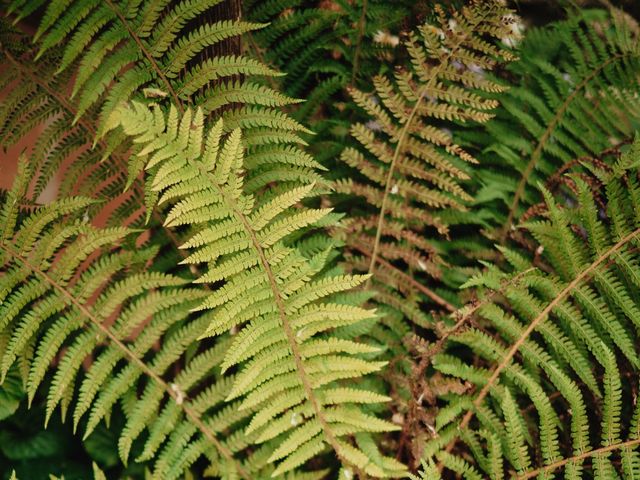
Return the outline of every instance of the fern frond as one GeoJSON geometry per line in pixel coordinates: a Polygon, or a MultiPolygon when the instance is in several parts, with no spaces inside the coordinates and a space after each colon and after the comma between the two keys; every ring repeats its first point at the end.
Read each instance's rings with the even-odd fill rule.
{"type": "Polygon", "coordinates": [[[483,145],[489,155],[477,171],[482,188],[476,193],[477,201],[491,223],[490,237],[502,241],[511,235],[525,211],[543,200],[538,185],[547,183],[552,176],[576,160],[590,163],[592,158],[602,158],[602,153],[632,138],[637,127],[640,111],[634,79],[640,69],[638,40],[621,24],[614,19],[605,16],[595,20],[585,14],[529,32],[521,48],[520,60],[509,67],[512,73],[517,75],[520,83],[501,96],[501,106],[494,121],[487,125],[487,132],[493,140],[483,145]]]}
{"type": "MultiPolygon", "coordinates": [[[[229,126],[238,121],[243,124],[248,137],[255,131],[270,130],[276,137],[280,130],[291,130],[291,120],[278,111],[258,106],[285,105],[297,101],[272,90],[257,87],[249,78],[280,74],[259,61],[243,56],[240,51],[211,56],[205,53],[218,43],[262,27],[260,23],[232,20],[205,22],[196,29],[188,28],[193,19],[202,17],[220,0],[206,0],[174,2],[148,0],[131,5],[126,2],[112,1],[103,2],[78,0],[70,2],[59,0],[48,3],[37,35],[41,55],[59,45],[64,45],[59,71],[74,71],[73,92],[77,100],[76,121],[91,109],[99,110],[95,135],[102,139],[112,124],[110,117],[120,102],[133,98],[141,99],[141,93],[146,93],[158,99],[168,98],[181,111],[188,102],[202,107],[207,115],[223,116],[229,126]],[[83,16],[80,22],[77,17],[80,11],[83,16]]],[[[301,171],[296,181],[304,183],[305,174],[312,174],[312,169],[304,163],[304,153],[296,147],[290,146],[300,158],[301,171]]],[[[276,151],[285,147],[280,140],[271,139],[276,151]]],[[[22,2],[16,0],[14,9],[19,12],[22,2]]],[[[284,143],[297,143],[294,137],[284,143]]]]}
{"type": "Polygon", "coordinates": [[[57,56],[48,55],[42,56],[37,69],[28,64],[33,58],[33,53],[24,36],[11,29],[3,30],[0,54],[8,66],[1,73],[3,79],[18,79],[5,90],[6,96],[0,115],[0,141],[7,147],[18,143],[30,133],[39,131],[38,139],[28,153],[31,164],[32,195],[35,200],[54,179],[59,180],[57,196],[62,198],[72,195],[84,195],[103,200],[104,204],[94,204],[88,208],[88,215],[97,215],[101,209],[111,212],[109,201],[121,202],[121,207],[109,215],[108,225],[121,225],[140,226],[145,219],[138,198],[143,192],[136,183],[129,192],[123,193],[127,184],[127,164],[124,151],[108,141],[102,141],[92,148],[96,132],[94,123],[88,119],[82,119],[74,125],[73,120],[77,113],[77,106],[64,95],[69,79],[68,75],[53,76],[57,56]]]}
{"type": "MultiPolygon", "coordinates": [[[[221,134],[225,129],[221,120],[207,133],[203,126],[203,112],[187,110],[182,117],[174,107],[166,118],[157,108],[153,110],[140,104],[120,109],[119,119],[124,129],[142,148],[138,154],[146,158],[150,188],[171,204],[166,223],[193,224],[198,230],[183,247],[192,250],[186,262],[207,264],[209,269],[198,282],[225,281],[222,286],[209,294],[194,310],[212,310],[209,324],[202,337],[220,335],[230,330],[237,333],[223,361],[223,372],[237,365],[241,369],[226,399],[245,398],[240,408],[256,411],[248,430],[262,443],[275,441],[278,446],[269,458],[270,462],[279,461],[274,476],[290,471],[323,451],[327,443],[346,466],[379,477],[386,473],[348,440],[356,433],[395,430],[395,425],[361,412],[362,397],[335,398],[335,389],[343,379],[354,379],[379,370],[384,363],[367,360],[363,357],[376,351],[372,347],[334,337],[340,326],[347,327],[373,316],[373,312],[336,302],[337,295],[361,284],[367,278],[341,275],[326,271],[327,251],[307,258],[296,248],[295,237],[319,222],[329,213],[327,209],[311,209],[299,206],[299,202],[309,195],[313,187],[275,187],[274,195],[250,195],[243,188],[243,147],[240,131],[235,129],[222,144],[221,134]]],[[[371,393],[366,396],[366,402],[385,398],[371,393]]]]}
{"type": "MultiPolygon", "coordinates": [[[[498,434],[504,428],[508,439],[500,448],[500,470],[516,469],[518,478],[551,477],[563,469],[567,478],[633,478],[637,473],[637,432],[634,425],[636,408],[630,398],[636,386],[624,377],[634,378],[638,365],[636,327],[638,258],[636,246],[640,228],[632,199],[638,183],[637,144],[617,163],[618,167],[608,174],[597,173],[605,184],[604,212],[597,205],[587,183],[577,176],[572,177],[577,187],[575,204],[560,206],[548,192],[544,192],[547,205],[545,218],[527,223],[524,227],[540,245],[539,251],[544,270],[527,268],[520,277],[518,287],[506,285],[503,297],[488,302],[478,309],[477,328],[450,337],[451,354],[441,354],[434,359],[434,367],[443,373],[472,382],[478,387],[471,403],[451,405],[438,427],[440,431],[459,431],[447,440],[426,448],[447,468],[459,471],[459,464],[448,464],[454,448],[458,451],[471,449],[475,464],[488,474],[484,447],[473,446],[469,436],[483,429],[498,434]],[[482,373],[455,355],[466,348],[482,359],[482,373]],[[490,411],[493,418],[483,417],[482,408],[490,411]],[[564,422],[571,428],[560,428],[564,422]],[[568,418],[563,422],[568,407],[568,418]]],[[[518,258],[521,269],[527,266],[518,258]]]]}
{"type": "MultiPolygon", "coordinates": [[[[438,121],[443,120],[453,124],[470,121],[483,123],[490,118],[498,102],[485,97],[488,92],[502,91],[502,87],[486,78],[476,78],[470,69],[477,65],[490,69],[499,61],[512,60],[512,54],[489,43],[492,37],[502,37],[505,33],[503,18],[508,11],[496,3],[474,4],[455,15],[450,22],[440,10],[437,25],[425,24],[409,37],[406,47],[411,59],[411,70],[398,72],[393,80],[383,76],[374,77],[374,94],[367,94],[355,89],[351,91],[354,100],[373,119],[367,124],[357,123],[351,129],[351,134],[360,144],[359,148],[347,148],[342,152],[341,159],[358,171],[367,183],[359,181],[338,182],[337,192],[361,196],[370,207],[373,216],[362,219],[351,219],[347,227],[346,239],[350,248],[359,250],[368,257],[367,273],[394,268],[406,272],[420,284],[425,284],[421,271],[433,278],[441,277],[442,258],[437,250],[427,239],[434,234],[447,235],[447,225],[438,218],[438,211],[445,209],[463,209],[471,197],[460,187],[460,180],[468,177],[463,164],[476,160],[456,144],[438,121]]],[[[420,301],[423,289],[410,289],[414,293],[402,295],[412,302],[420,301]]]]}
{"type": "Polygon", "coordinates": [[[155,256],[156,249],[147,246],[134,253],[119,247],[134,232],[122,227],[98,229],[81,220],[90,199],[78,197],[51,203],[26,216],[19,213],[19,202],[12,201],[24,194],[26,186],[18,180],[1,209],[4,229],[0,244],[0,293],[0,335],[4,339],[0,364],[0,380],[6,384],[12,366],[20,362],[24,388],[30,404],[39,392],[46,392],[46,422],[59,406],[63,418],[72,412],[74,425],[83,429],[86,438],[101,421],[109,417],[117,402],[130,401],[125,425],[119,438],[120,456],[126,463],[133,442],[149,433],[143,457],[155,460],[155,478],[178,478],[192,462],[203,456],[244,478],[252,478],[251,470],[265,464],[243,465],[242,456],[235,458],[248,444],[228,436],[229,429],[243,424],[250,411],[227,416],[224,423],[216,422],[217,410],[228,394],[232,380],[212,374],[212,367],[220,363],[228,341],[222,341],[195,354],[188,353],[209,323],[208,316],[195,316],[189,312],[203,300],[205,292],[183,288],[185,280],[162,273],[146,272],[139,268],[155,256]],[[174,442],[189,446],[190,461],[180,461],[181,450],[169,450],[174,442]],[[184,362],[182,371],[172,372],[170,368],[177,361],[184,362]],[[177,430],[167,429],[167,415],[177,430]],[[185,428],[190,431],[189,437],[178,437],[185,428]],[[155,452],[166,452],[155,458],[155,452]]]}

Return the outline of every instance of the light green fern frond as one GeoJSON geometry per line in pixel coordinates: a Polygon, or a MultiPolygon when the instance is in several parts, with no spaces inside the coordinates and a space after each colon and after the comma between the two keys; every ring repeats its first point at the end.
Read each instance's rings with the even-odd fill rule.
{"type": "Polygon", "coordinates": [[[296,246],[295,237],[310,227],[327,221],[330,210],[305,208],[299,203],[310,194],[313,186],[291,187],[282,186],[260,195],[247,194],[243,187],[244,141],[238,129],[233,130],[225,141],[220,140],[225,127],[220,120],[207,133],[203,126],[204,112],[187,110],[181,117],[173,107],[166,119],[159,109],[135,104],[120,110],[119,119],[124,129],[142,149],[137,154],[145,158],[149,186],[161,203],[170,204],[166,223],[171,226],[191,225],[195,231],[181,248],[190,250],[184,263],[208,265],[207,271],[195,282],[219,285],[194,310],[211,310],[210,322],[202,337],[232,332],[234,337],[222,363],[222,370],[240,369],[226,400],[242,399],[239,411],[256,411],[245,433],[255,435],[255,442],[277,444],[268,461],[279,462],[273,475],[279,475],[298,467],[330,446],[347,468],[359,470],[376,477],[402,471],[402,465],[389,459],[384,467],[376,464],[349,438],[362,432],[381,432],[397,429],[395,425],[377,418],[360,406],[387,400],[385,396],[359,388],[354,380],[380,369],[384,363],[371,360],[378,349],[341,337],[340,330],[373,317],[374,313],[344,302],[343,293],[362,283],[367,277],[337,274],[326,268],[329,251],[324,250],[306,258],[296,246]]]}

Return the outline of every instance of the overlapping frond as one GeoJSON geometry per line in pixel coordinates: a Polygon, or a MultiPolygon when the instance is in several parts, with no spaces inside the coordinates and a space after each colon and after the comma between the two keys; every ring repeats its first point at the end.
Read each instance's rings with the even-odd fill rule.
{"type": "Polygon", "coordinates": [[[357,469],[377,477],[402,473],[403,466],[391,458],[378,455],[371,457],[349,438],[369,432],[389,431],[397,428],[367,411],[366,404],[384,402],[386,397],[359,387],[356,379],[380,369],[384,363],[372,360],[378,349],[352,340],[348,332],[351,327],[371,319],[374,314],[355,305],[345,293],[363,282],[366,277],[343,275],[326,268],[330,250],[324,248],[307,257],[296,245],[296,239],[310,227],[331,221],[329,210],[304,208],[299,202],[309,196],[314,186],[276,187],[260,195],[248,194],[244,188],[244,140],[235,128],[222,143],[223,122],[219,121],[207,132],[203,127],[204,112],[187,110],[182,117],[173,107],[166,119],[159,109],[135,104],[122,108],[118,117],[125,130],[141,148],[137,155],[144,158],[151,190],[170,206],[166,222],[169,226],[192,225],[196,231],[181,248],[190,250],[185,264],[207,264],[207,270],[196,282],[218,286],[194,310],[211,310],[210,322],[202,337],[218,336],[230,330],[234,337],[222,363],[223,370],[240,369],[226,400],[241,399],[240,412],[255,412],[245,432],[254,436],[256,443],[275,442],[278,446],[268,459],[278,463],[274,476],[298,467],[330,446],[349,470],[357,469]]]}
{"type": "Polygon", "coordinates": [[[319,111],[333,111],[336,103],[347,108],[351,106],[345,95],[345,88],[356,80],[379,72],[381,61],[389,61],[398,36],[388,34],[389,30],[398,30],[401,23],[411,17],[412,7],[419,8],[414,2],[399,0],[394,3],[394,9],[389,10],[386,2],[378,0],[368,0],[324,2],[308,2],[301,0],[273,0],[262,2],[248,0],[242,4],[246,15],[253,21],[269,24],[264,28],[250,34],[249,46],[257,50],[265,60],[288,75],[276,79],[281,89],[289,95],[298,98],[304,98],[305,102],[292,109],[294,117],[311,123],[316,133],[323,137],[326,129],[348,130],[347,112],[327,118],[323,115],[315,115],[319,111]],[[391,43],[378,38],[386,33],[392,38],[391,43]]]}
{"type": "Polygon", "coordinates": [[[547,207],[545,215],[522,226],[539,245],[535,269],[527,259],[507,250],[505,254],[519,277],[516,284],[503,283],[511,275],[495,270],[473,280],[475,284],[500,289],[501,295],[479,307],[474,327],[451,337],[446,351],[434,357],[434,366],[440,372],[475,385],[474,396],[441,398],[445,402],[436,419],[436,435],[425,445],[426,458],[449,470],[477,477],[504,478],[508,471],[513,478],[557,478],[562,471],[565,478],[634,478],[640,473],[638,461],[638,411],[635,396],[639,364],[637,331],[640,320],[638,300],[640,261],[638,256],[640,183],[637,166],[640,155],[639,142],[610,169],[596,174],[604,184],[604,206],[595,200],[587,183],[574,176],[578,193],[575,202],[545,194],[547,207]]]}
{"type": "Polygon", "coordinates": [[[568,20],[528,32],[521,48],[520,59],[509,67],[517,83],[500,97],[501,106],[495,119],[487,125],[486,145],[477,145],[485,150],[481,167],[476,170],[479,189],[475,195],[476,209],[489,238],[503,242],[513,232],[524,214],[543,200],[538,184],[546,184],[575,163],[582,161],[592,163],[608,150],[617,147],[632,138],[639,125],[640,115],[637,78],[640,71],[640,45],[635,34],[603,12],[587,11],[568,20]]]}
{"type": "Polygon", "coordinates": [[[0,23],[0,55],[3,65],[0,75],[0,83],[3,87],[3,100],[0,106],[0,143],[5,149],[17,144],[32,135],[37,134],[37,140],[26,153],[30,161],[32,173],[30,195],[34,202],[52,182],[56,185],[56,197],[63,198],[73,195],[91,196],[104,202],[90,207],[90,214],[104,207],[109,209],[108,202],[114,200],[120,203],[120,207],[111,213],[109,224],[114,225],[141,225],[144,220],[144,213],[140,199],[135,197],[142,192],[136,185],[129,192],[123,193],[127,184],[127,169],[125,153],[110,141],[102,141],[93,146],[95,135],[95,125],[91,119],[84,118],[74,124],[73,120],[77,111],[75,103],[68,99],[69,74],[54,75],[58,59],[55,54],[45,55],[35,66],[33,61],[35,54],[27,36],[8,26],[4,18],[0,23]]]}
{"type": "Polygon", "coordinates": [[[222,0],[205,0],[176,2],[147,0],[143,2],[66,0],[25,2],[18,0],[10,2],[9,11],[22,18],[34,9],[44,10],[43,18],[36,36],[40,57],[60,48],[62,52],[56,66],[59,73],[71,77],[71,98],[74,104],[74,121],[80,121],[85,115],[92,118],[95,140],[106,138],[111,145],[119,145],[123,140],[118,134],[105,137],[110,116],[121,102],[133,98],[141,99],[145,97],[171,102],[182,112],[188,104],[198,105],[208,117],[223,117],[228,128],[243,127],[247,144],[247,159],[254,165],[247,173],[253,180],[247,182],[247,188],[258,190],[278,176],[285,176],[292,182],[301,184],[322,183],[316,172],[318,166],[300,147],[304,143],[298,136],[305,128],[281,111],[281,107],[297,101],[255,80],[260,77],[279,76],[278,72],[235,49],[217,54],[212,53],[220,43],[260,28],[262,24],[235,19],[214,22],[206,20],[206,13],[220,4],[222,0]]]}
{"type": "Polygon", "coordinates": [[[120,405],[127,419],[118,441],[119,455],[125,463],[131,458],[133,442],[138,442],[135,461],[150,461],[154,478],[180,478],[198,458],[205,458],[224,478],[257,478],[249,473],[265,464],[258,457],[245,467],[234,455],[246,448],[251,438],[228,433],[247,420],[252,410],[239,411],[234,403],[224,403],[233,379],[219,376],[219,368],[228,342],[224,340],[214,345],[197,349],[197,340],[209,323],[209,316],[190,313],[205,299],[205,292],[186,288],[184,279],[144,269],[158,249],[144,246],[133,252],[120,247],[135,233],[123,227],[97,229],[87,222],[85,210],[94,201],[84,197],[73,197],[51,203],[26,216],[19,208],[20,200],[28,184],[29,172],[24,162],[13,190],[9,192],[0,210],[0,383],[17,367],[29,404],[41,393],[46,393],[46,423],[58,407],[63,418],[69,417],[84,433],[85,438],[120,405]]]}
{"type": "Polygon", "coordinates": [[[492,69],[498,62],[512,59],[511,53],[497,46],[494,39],[506,36],[509,28],[507,10],[498,3],[476,2],[449,18],[439,9],[437,25],[425,24],[409,37],[405,47],[411,59],[411,69],[398,71],[392,80],[383,75],[374,78],[375,93],[368,94],[352,89],[354,101],[371,116],[371,122],[354,124],[350,132],[360,144],[359,148],[346,148],[340,158],[360,174],[336,183],[339,192],[360,197],[367,203],[366,215],[349,219],[347,241],[354,268],[376,274],[374,283],[384,297],[394,297],[397,304],[405,304],[403,314],[419,324],[425,322],[412,311],[426,296],[440,308],[453,309],[449,303],[427,287],[429,278],[441,278],[443,261],[429,237],[446,235],[449,227],[440,214],[444,209],[463,210],[470,199],[460,182],[468,177],[465,164],[477,162],[472,156],[454,142],[448,126],[469,122],[486,122],[498,102],[487,98],[487,93],[500,92],[504,89],[479,71],[492,69]]]}

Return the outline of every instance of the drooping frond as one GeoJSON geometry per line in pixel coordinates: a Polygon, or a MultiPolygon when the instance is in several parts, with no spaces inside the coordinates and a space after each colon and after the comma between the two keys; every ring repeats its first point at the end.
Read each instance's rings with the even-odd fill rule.
{"type": "Polygon", "coordinates": [[[29,403],[41,392],[46,394],[46,422],[59,406],[63,419],[68,418],[88,436],[120,404],[126,419],[124,427],[119,433],[118,450],[122,461],[130,460],[133,442],[141,442],[136,461],[150,461],[154,479],[180,478],[198,458],[205,458],[213,471],[226,478],[257,478],[251,472],[265,465],[258,457],[246,466],[236,455],[246,448],[251,439],[233,434],[252,412],[236,410],[239,403],[224,403],[234,377],[220,377],[218,366],[222,360],[228,340],[196,350],[197,340],[210,322],[209,316],[190,313],[205,299],[205,292],[186,288],[184,279],[144,269],[158,249],[143,246],[134,253],[118,246],[132,240],[133,232],[121,227],[98,229],[86,222],[85,210],[93,201],[83,197],[73,197],[48,204],[27,216],[18,209],[30,175],[24,164],[13,190],[9,192],[0,209],[0,304],[0,384],[6,381],[16,365],[29,403]]]}
{"type": "Polygon", "coordinates": [[[125,152],[106,141],[100,141],[94,146],[95,124],[90,118],[83,118],[74,124],[73,119],[77,112],[75,103],[68,99],[69,74],[54,75],[59,58],[54,54],[42,56],[37,66],[33,65],[34,52],[25,35],[8,26],[3,20],[0,24],[0,55],[4,66],[0,73],[0,83],[3,87],[3,100],[0,106],[0,143],[6,149],[37,133],[37,140],[26,153],[30,159],[32,175],[32,187],[28,192],[34,203],[51,182],[56,184],[58,199],[74,195],[91,196],[104,202],[89,207],[90,213],[102,208],[109,210],[108,202],[115,200],[121,206],[110,214],[110,225],[141,225],[144,220],[144,212],[140,200],[142,191],[135,185],[129,192],[123,193],[127,184],[127,163],[125,152]]]}
{"type": "MultiPolygon", "coordinates": [[[[640,443],[635,395],[639,367],[637,328],[640,323],[640,259],[637,249],[640,227],[637,213],[640,208],[640,183],[637,166],[640,158],[640,143],[636,143],[610,170],[596,174],[604,183],[604,207],[595,201],[587,183],[576,176],[577,198],[567,201],[561,197],[557,201],[545,191],[547,210],[543,218],[530,221],[523,227],[539,245],[536,269],[514,252],[504,251],[519,277],[516,284],[503,283],[500,295],[477,309],[476,327],[450,337],[446,351],[434,358],[434,367],[442,373],[475,385],[475,394],[470,397],[446,398],[436,420],[436,436],[425,445],[426,457],[453,471],[470,456],[474,461],[468,466],[493,478],[500,478],[508,471],[515,478],[556,478],[564,470],[564,478],[635,478],[640,472],[638,461],[640,443]]],[[[473,283],[495,288],[494,281],[485,276],[476,278],[473,283]]],[[[503,280],[513,274],[502,273],[503,280]]]]}
{"type": "MultiPolygon", "coordinates": [[[[248,171],[247,188],[261,189],[275,177],[286,177],[293,183],[306,184],[321,181],[316,172],[318,165],[299,146],[304,143],[297,135],[308,130],[281,111],[281,107],[296,101],[256,81],[257,77],[281,75],[273,69],[252,58],[243,56],[241,51],[212,54],[220,43],[262,27],[259,23],[236,20],[206,21],[206,14],[222,0],[186,0],[179,2],[145,0],[140,2],[90,0],[56,0],[51,2],[14,0],[8,9],[22,19],[33,8],[45,9],[36,37],[40,56],[61,47],[62,53],[57,65],[58,72],[72,78],[71,97],[75,106],[74,119],[78,122],[84,115],[93,118],[96,139],[102,139],[107,132],[110,116],[121,102],[130,99],[154,98],[158,101],[170,101],[182,112],[188,104],[198,105],[208,116],[224,118],[226,127],[244,129],[247,146],[247,161],[254,165],[248,171]]],[[[109,135],[108,140],[116,146],[123,140],[117,135],[109,135]]]]}

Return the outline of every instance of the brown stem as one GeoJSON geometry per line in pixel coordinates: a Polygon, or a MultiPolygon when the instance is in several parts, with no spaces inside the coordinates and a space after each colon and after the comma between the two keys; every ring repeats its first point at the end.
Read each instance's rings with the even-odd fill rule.
{"type": "MultiPolygon", "coordinates": [[[[411,276],[405,273],[381,257],[376,258],[376,263],[377,263],[394,272],[394,274],[400,277],[405,281],[410,284],[436,303],[447,310],[452,313],[457,310],[455,306],[448,302],[436,293],[420,283],[411,276]]],[[[370,258],[372,257],[372,253],[360,245],[356,244],[351,246],[366,256],[370,258]]]]}
{"type": "Polygon", "coordinates": [[[619,443],[618,443],[604,447],[579,454],[566,459],[561,460],[516,477],[517,480],[524,480],[536,477],[542,473],[548,473],[564,466],[569,463],[600,455],[600,454],[635,446],[640,444],[640,439],[634,439],[619,443]]]}
{"type": "Polygon", "coordinates": [[[385,188],[381,203],[376,230],[376,233],[368,273],[373,274],[375,266],[377,262],[389,195],[392,187],[392,181],[395,168],[398,161],[405,142],[410,134],[409,130],[411,127],[418,110],[428,91],[438,79],[439,74],[442,70],[457,53],[467,39],[473,32],[474,27],[482,22],[485,17],[489,15],[488,9],[485,15],[479,16],[475,25],[469,25],[470,29],[466,31],[450,49],[448,53],[441,59],[437,66],[430,69],[431,77],[427,83],[423,86],[413,107],[400,133],[389,167],[385,181],[385,188]]]}

